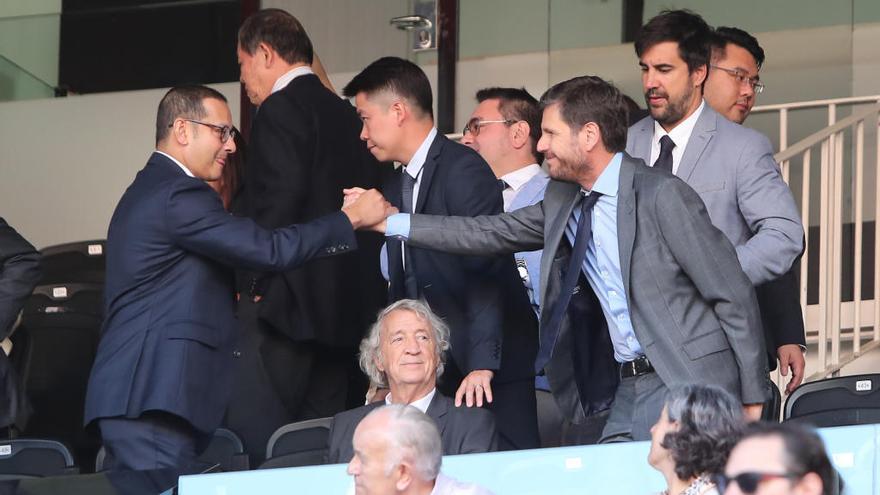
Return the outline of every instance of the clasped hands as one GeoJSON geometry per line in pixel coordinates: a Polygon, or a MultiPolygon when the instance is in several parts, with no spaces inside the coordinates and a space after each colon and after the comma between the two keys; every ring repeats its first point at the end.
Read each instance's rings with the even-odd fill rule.
{"type": "Polygon", "coordinates": [[[397,213],[398,209],[394,207],[375,189],[366,190],[358,187],[343,189],[344,197],[342,211],[348,215],[355,229],[365,229],[385,233],[386,218],[397,213]]]}
{"type": "Polygon", "coordinates": [[[389,203],[377,189],[366,190],[361,188],[352,188],[343,190],[345,194],[342,211],[348,218],[354,229],[369,229],[384,232],[385,219],[399,211],[389,203]],[[381,231],[377,228],[381,224],[381,231]]]}

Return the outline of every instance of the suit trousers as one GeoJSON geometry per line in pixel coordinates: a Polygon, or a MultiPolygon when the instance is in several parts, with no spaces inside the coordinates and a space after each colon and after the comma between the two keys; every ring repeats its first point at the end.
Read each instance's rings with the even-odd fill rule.
{"type": "Polygon", "coordinates": [[[620,383],[616,391],[613,404],[599,443],[609,443],[625,441],[643,441],[651,439],[650,429],[659,418],[666,399],[668,388],[654,371],[643,375],[621,379],[620,383]]]}
{"type": "Polygon", "coordinates": [[[158,411],[149,411],[136,418],[115,417],[98,419],[98,423],[106,453],[104,469],[108,471],[131,470],[149,470],[171,468],[183,473],[199,473],[212,466],[196,459],[209,445],[212,435],[198,431],[186,420],[170,413],[158,411]]]}
{"type": "Polygon", "coordinates": [[[243,297],[238,306],[238,315],[241,326],[233,374],[232,395],[223,424],[241,437],[252,464],[260,464],[264,459],[269,438],[280,426],[299,421],[332,416],[355,405],[361,405],[366,387],[362,372],[356,369],[354,351],[331,349],[313,342],[296,342],[267,325],[257,317],[259,303],[255,304],[243,297]]]}
{"type": "MultiPolygon", "coordinates": [[[[498,450],[516,450],[540,448],[540,441],[538,429],[536,396],[533,377],[525,379],[502,383],[492,382],[493,402],[486,407],[494,413],[498,437],[498,450]]],[[[464,377],[453,361],[447,361],[445,371],[438,384],[438,388],[441,393],[454,399],[456,392],[464,377]]]]}

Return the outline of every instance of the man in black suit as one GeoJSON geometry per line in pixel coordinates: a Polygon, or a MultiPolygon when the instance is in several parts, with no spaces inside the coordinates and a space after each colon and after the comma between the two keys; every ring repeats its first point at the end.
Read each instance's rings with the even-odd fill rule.
{"type": "MultiPolygon", "coordinates": [[[[258,463],[264,454],[266,442],[275,429],[289,422],[328,416],[361,403],[366,385],[356,363],[355,351],[365,330],[386,302],[386,285],[376,264],[382,237],[357,235],[359,251],[276,274],[250,273],[241,278],[239,316],[247,331],[242,339],[233,401],[228,414],[228,425],[243,436],[248,451],[258,463]]],[[[361,184],[368,188],[379,186],[382,170],[358,137],[360,125],[352,105],[326,88],[310,68],[313,61],[313,46],[299,21],[283,10],[265,9],[246,19],[238,33],[238,56],[242,81],[250,101],[259,108],[253,122],[242,196],[233,211],[248,216],[267,229],[307,221],[341,208],[341,188],[361,184]]]]}
{"type": "Polygon", "coordinates": [[[436,382],[443,373],[445,366],[445,353],[449,347],[449,327],[422,301],[402,299],[384,309],[360,345],[360,366],[374,384],[389,388],[389,394],[383,400],[338,414],[334,417],[328,441],[329,450],[328,461],[332,463],[349,462],[353,456],[352,441],[356,427],[364,417],[379,406],[387,404],[401,404],[413,406],[433,419],[441,435],[443,455],[450,455],[494,451],[497,443],[495,421],[491,412],[481,408],[454,407],[453,401],[437,391],[436,382]]]}
{"type": "MultiPolygon", "coordinates": [[[[442,393],[455,396],[456,405],[482,406],[485,399],[495,413],[501,449],[538,447],[533,364],[536,354],[536,318],[510,255],[485,257],[452,255],[425,249],[405,249],[400,242],[388,241],[387,248],[391,300],[425,298],[435,313],[446,320],[451,329],[451,362],[439,385],[442,393]]],[[[439,134],[433,123],[431,89],[427,78],[420,68],[411,62],[393,57],[384,57],[370,64],[345,87],[344,94],[354,98],[363,123],[361,138],[380,161],[396,161],[405,165],[400,172],[393,175],[384,189],[390,201],[403,211],[444,215],[471,216],[500,213],[502,209],[501,189],[489,166],[476,152],[439,134]]]]}
{"type": "MultiPolygon", "coordinates": [[[[0,217],[0,341],[4,340],[10,332],[22,306],[40,278],[40,255],[32,245],[7,224],[4,219],[0,217]]],[[[22,426],[29,412],[29,408],[18,378],[8,359],[4,349],[0,349],[0,438],[7,436],[6,431],[14,426],[22,426]]]]}
{"type": "Polygon", "coordinates": [[[107,453],[107,469],[145,469],[176,468],[188,472],[202,467],[196,460],[220,422],[229,400],[237,328],[230,266],[266,271],[288,270],[317,257],[347,252],[357,247],[353,227],[377,222],[388,206],[373,189],[371,202],[357,203],[313,221],[272,230],[263,229],[249,219],[231,216],[225,211],[219,197],[205,182],[218,179],[229,157],[235,150],[231,113],[222,94],[203,86],[172,88],[161,101],[157,115],[156,150],[121,198],[111,219],[106,246],[105,321],[88,385],[85,410],[85,423],[98,423],[107,453]]]}

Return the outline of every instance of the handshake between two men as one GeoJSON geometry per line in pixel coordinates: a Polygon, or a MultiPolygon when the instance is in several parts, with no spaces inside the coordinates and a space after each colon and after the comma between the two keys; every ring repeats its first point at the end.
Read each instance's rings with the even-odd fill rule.
{"type": "Polygon", "coordinates": [[[384,225],[386,218],[398,212],[397,208],[393,207],[378,190],[373,189],[367,190],[360,188],[344,189],[345,196],[342,211],[348,218],[354,229],[366,229],[377,230],[379,225],[384,225]]]}

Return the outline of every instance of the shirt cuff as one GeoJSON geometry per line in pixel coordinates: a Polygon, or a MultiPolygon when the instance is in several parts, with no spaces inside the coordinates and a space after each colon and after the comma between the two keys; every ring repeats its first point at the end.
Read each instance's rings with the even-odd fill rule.
{"type": "Polygon", "coordinates": [[[391,237],[400,240],[407,240],[410,233],[411,214],[395,214],[387,218],[386,225],[386,237],[391,237]]]}

